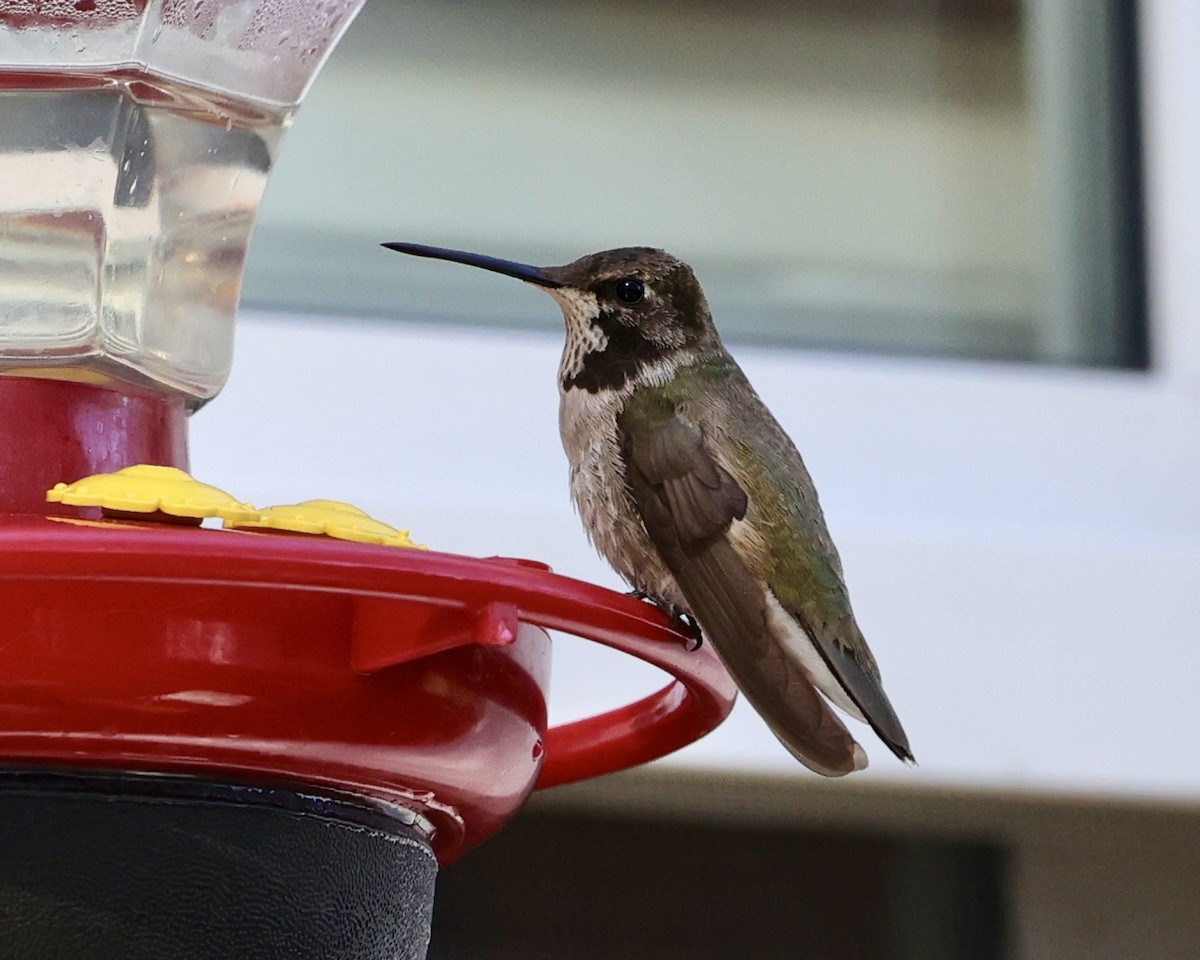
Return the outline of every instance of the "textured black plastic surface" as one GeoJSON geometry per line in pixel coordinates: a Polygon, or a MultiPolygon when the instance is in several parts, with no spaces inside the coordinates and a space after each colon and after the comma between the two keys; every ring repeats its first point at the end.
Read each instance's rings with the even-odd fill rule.
{"type": "Polygon", "coordinates": [[[246,788],[191,779],[6,773],[0,775],[0,955],[9,960],[77,960],[200,960],[238,958],[421,960],[428,945],[436,865],[432,852],[411,826],[356,804],[286,790],[246,788]]]}

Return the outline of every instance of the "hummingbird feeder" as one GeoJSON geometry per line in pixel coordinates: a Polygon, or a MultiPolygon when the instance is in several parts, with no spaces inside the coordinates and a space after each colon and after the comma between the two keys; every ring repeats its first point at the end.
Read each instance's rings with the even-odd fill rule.
{"type": "Polygon", "coordinates": [[[322,501],[260,510],[187,476],[187,417],[219,392],[228,374],[245,249],[281,135],[316,71],[360,7],[362,0],[20,0],[0,6],[0,573],[0,934],[5,957],[424,957],[436,871],[503,827],[534,789],[601,774],[659,757],[707,733],[729,713],[735,690],[710,648],[691,651],[691,635],[643,601],[553,574],[540,562],[437,554],[346,505],[322,501]],[[666,687],[620,709],[555,728],[546,718],[551,630],[569,632],[641,658],[674,676],[666,687]]]}

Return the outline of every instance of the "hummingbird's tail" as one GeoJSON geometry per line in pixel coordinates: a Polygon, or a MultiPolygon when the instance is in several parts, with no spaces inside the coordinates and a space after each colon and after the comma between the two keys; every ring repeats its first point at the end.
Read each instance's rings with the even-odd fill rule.
{"type": "Polygon", "coordinates": [[[790,658],[772,633],[766,592],[725,537],[717,537],[700,550],[689,551],[686,563],[669,564],[685,599],[743,694],[790,753],[812,771],[830,777],[842,776],[866,768],[868,759],[862,747],[857,743],[801,667],[790,658]]]}

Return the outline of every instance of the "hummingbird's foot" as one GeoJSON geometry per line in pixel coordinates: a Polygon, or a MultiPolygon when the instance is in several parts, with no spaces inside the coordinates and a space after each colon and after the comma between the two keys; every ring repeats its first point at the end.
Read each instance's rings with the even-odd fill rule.
{"type": "Polygon", "coordinates": [[[671,619],[682,624],[690,634],[694,645],[688,648],[689,652],[694,652],[703,646],[703,636],[701,628],[698,622],[692,615],[673,603],[659,598],[640,588],[628,591],[627,595],[650,603],[655,606],[671,619]]]}

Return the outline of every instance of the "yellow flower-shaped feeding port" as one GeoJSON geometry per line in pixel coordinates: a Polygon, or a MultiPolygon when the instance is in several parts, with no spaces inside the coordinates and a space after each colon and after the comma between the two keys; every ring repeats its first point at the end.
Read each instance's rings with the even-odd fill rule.
{"type": "Polygon", "coordinates": [[[290,505],[281,505],[264,508],[255,518],[226,520],[223,525],[228,528],[244,530],[253,529],[327,536],[348,541],[422,549],[428,548],[412,541],[407,530],[399,530],[372,518],[362,510],[350,504],[331,500],[316,499],[290,505]]]}
{"type": "Polygon", "coordinates": [[[205,518],[215,517],[225,521],[257,519],[259,511],[251,505],[240,502],[222,490],[196,480],[184,471],[174,467],[142,464],[128,467],[113,473],[92,475],[70,484],[58,483],[46,495],[47,501],[73,506],[100,507],[105,516],[120,519],[159,520],[199,524],[205,518]]]}

